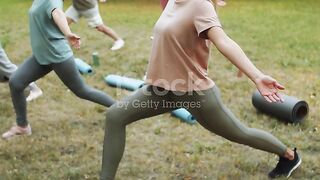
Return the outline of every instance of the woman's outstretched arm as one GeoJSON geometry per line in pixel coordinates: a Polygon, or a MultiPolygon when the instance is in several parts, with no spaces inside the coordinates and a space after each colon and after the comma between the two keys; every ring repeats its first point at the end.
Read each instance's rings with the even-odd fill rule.
{"type": "Polygon", "coordinates": [[[258,89],[265,99],[270,102],[274,102],[283,101],[277,91],[285,88],[271,77],[263,74],[249,59],[237,43],[227,36],[221,27],[211,27],[207,32],[208,37],[222,54],[241,71],[247,75],[256,85],[258,89]]]}

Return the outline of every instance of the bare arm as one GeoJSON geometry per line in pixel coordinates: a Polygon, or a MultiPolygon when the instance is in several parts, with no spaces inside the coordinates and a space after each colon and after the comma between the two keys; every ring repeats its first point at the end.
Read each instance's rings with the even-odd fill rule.
{"type": "Polygon", "coordinates": [[[263,73],[255,67],[239,46],[237,43],[236,43],[225,34],[222,28],[218,27],[213,27],[208,31],[208,35],[209,39],[213,42],[219,51],[232,63],[243,72],[254,82],[260,77],[264,74],[263,73]]]}
{"type": "Polygon", "coordinates": [[[72,33],[68,24],[66,17],[64,13],[61,9],[54,9],[52,12],[52,16],[55,23],[68,40],[69,42],[74,48],[79,49],[80,47],[81,42],[80,41],[80,37],[75,34],[72,33]]]}
{"type": "Polygon", "coordinates": [[[232,63],[241,71],[247,75],[256,85],[261,94],[264,96],[267,101],[272,102],[282,101],[278,92],[279,89],[283,89],[285,88],[275,80],[269,76],[265,75],[258,69],[257,69],[245,54],[238,44],[236,43],[226,35],[222,28],[218,27],[213,27],[208,30],[207,34],[209,39],[213,42],[219,51],[232,63]]]}

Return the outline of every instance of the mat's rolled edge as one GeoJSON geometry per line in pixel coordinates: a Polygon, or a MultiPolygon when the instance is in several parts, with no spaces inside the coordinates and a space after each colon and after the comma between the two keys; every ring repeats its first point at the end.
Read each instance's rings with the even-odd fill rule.
{"type": "Polygon", "coordinates": [[[172,115],[182,120],[187,123],[191,124],[195,124],[197,122],[195,118],[194,118],[190,112],[183,108],[181,108],[176,110],[175,110],[171,112],[172,115]]]}
{"type": "Polygon", "coordinates": [[[285,94],[280,94],[284,100],[284,102],[282,103],[270,103],[265,100],[261,95],[257,89],[253,94],[252,97],[252,103],[255,108],[264,113],[272,116],[289,123],[298,123],[302,121],[307,117],[309,109],[309,107],[306,101],[301,100],[295,97],[289,96],[285,94]],[[294,104],[290,104],[290,103],[294,102],[294,104]],[[286,112],[290,110],[290,113],[286,112]]]}
{"type": "Polygon", "coordinates": [[[291,118],[291,122],[293,123],[297,123],[301,122],[306,118],[307,118],[309,110],[309,107],[306,101],[301,100],[297,103],[296,103],[293,109],[291,118]]]}
{"type": "Polygon", "coordinates": [[[78,69],[81,74],[89,74],[93,72],[92,67],[86,63],[82,60],[78,58],[73,59],[75,60],[76,65],[78,69]]]}

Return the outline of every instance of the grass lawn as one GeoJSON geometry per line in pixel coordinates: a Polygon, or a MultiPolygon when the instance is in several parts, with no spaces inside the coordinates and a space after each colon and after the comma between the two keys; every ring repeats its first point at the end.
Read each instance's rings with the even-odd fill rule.
{"type": "MultiPolygon", "coordinates": [[[[243,49],[255,64],[264,72],[271,75],[287,87],[284,93],[306,100],[310,107],[310,113],[305,122],[296,125],[286,124],[276,119],[257,112],[251,104],[251,96],[255,86],[246,78],[236,78],[236,68],[214,49],[210,63],[209,74],[220,88],[224,102],[246,126],[264,129],[273,134],[289,146],[297,146],[301,152],[303,164],[293,175],[291,179],[320,179],[320,117],[320,24],[320,2],[316,0],[280,0],[230,0],[226,7],[217,9],[225,30],[243,49]]],[[[10,141],[0,140],[0,180],[59,180],[98,179],[100,170],[105,121],[105,107],[77,98],[63,85],[53,72],[36,82],[45,91],[42,97],[28,104],[28,117],[34,131],[31,137],[20,137],[10,141]]],[[[118,171],[117,179],[173,179],[177,180],[204,179],[267,179],[266,173],[273,168],[277,161],[276,156],[245,146],[229,142],[205,130],[199,125],[188,125],[169,115],[165,114],[129,125],[127,129],[127,143],[126,150],[118,171]]],[[[89,28],[83,19],[71,29],[82,37],[82,48],[74,52],[76,57],[80,57],[90,63],[92,52],[97,51],[101,58],[101,64],[92,75],[83,76],[87,83],[119,99],[132,93],[109,87],[103,82],[103,76],[110,74],[118,74],[141,79],[144,75],[150,52],[152,28],[160,14],[160,8],[157,1],[149,2],[111,0],[105,4],[99,4],[104,21],[125,39],[126,45],[122,50],[114,52],[109,50],[112,44],[111,39],[89,28]]],[[[0,38],[11,60],[17,64],[22,63],[23,59],[31,55],[31,51],[28,30],[28,9],[31,4],[31,0],[0,0],[0,38]]],[[[12,106],[8,84],[2,83],[0,87],[0,133],[4,132],[14,123],[15,115],[12,106]]],[[[65,9],[71,2],[66,1],[65,9]]]]}

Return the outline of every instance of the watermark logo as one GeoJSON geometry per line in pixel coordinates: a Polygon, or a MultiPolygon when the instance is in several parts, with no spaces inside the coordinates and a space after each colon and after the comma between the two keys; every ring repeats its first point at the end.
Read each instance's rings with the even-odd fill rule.
{"type": "MultiPolygon", "coordinates": [[[[151,109],[168,108],[172,109],[181,108],[200,108],[201,103],[197,101],[191,101],[188,99],[195,99],[188,97],[196,96],[200,96],[204,95],[204,91],[201,90],[201,85],[209,83],[207,79],[200,79],[195,76],[192,72],[190,72],[187,79],[176,79],[172,81],[169,81],[165,79],[156,79],[158,80],[147,79],[145,80],[146,84],[139,91],[145,100],[134,99],[121,101],[116,105],[123,108],[128,109],[128,107],[135,108],[153,108],[151,109]],[[168,99],[175,99],[174,96],[179,96],[180,101],[168,100],[168,99]],[[184,91],[176,90],[182,86],[184,87],[184,91]],[[156,101],[151,99],[156,99],[160,99],[156,101]],[[151,97],[149,99],[144,97],[151,97]],[[153,96],[156,97],[158,98],[152,98],[153,96]],[[151,83],[153,85],[147,85],[151,83]],[[180,97],[184,95],[186,97],[180,97]]],[[[117,96],[121,96],[124,91],[119,89],[117,92],[117,96]]]]}

